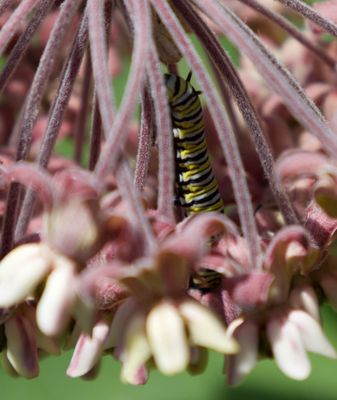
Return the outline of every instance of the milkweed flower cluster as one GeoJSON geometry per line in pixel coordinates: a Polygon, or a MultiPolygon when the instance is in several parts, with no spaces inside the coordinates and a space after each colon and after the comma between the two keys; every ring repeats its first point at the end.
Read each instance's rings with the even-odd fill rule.
{"type": "Polygon", "coordinates": [[[301,380],[310,375],[309,351],[337,359],[337,353],[323,332],[319,308],[324,301],[337,310],[337,262],[334,249],[337,224],[337,131],[335,78],[337,24],[331,18],[337,6],[336,0],[324,1],[312,7],[299,0],[256,1],[188,0],[0,0],[0,174],[1,178],[0,345],[2,365],[10,375],[31,378],[38,376],[40,354],[56,355],[65,350],[74,350],[67,372],[70,377],[94,376],[104,355],[111,354],[122,364],[121,381],[137,385],[146,383],[152,367],[169,376],[186,370],[193,374],[202,373],[206,365],[208,348],[224,354],[227,383],[238,385],[262,357],[273,357],[281,371],[291,378],[301,380]],[[169,98],[162,71],[182,76],[180,60],[187,62],[204,100],[202,125],[225,212],[200,212],[185,218],[175,199],[179,186],[169,98]],[[131,64],[119,107],[114,93],[127,64],[131,64]],[[189,39],[193,33],[205,51],[210,65],[207,69],[189,39]],[[228,38],[241,56],[234,64],[220,41],[228,38]],[[305,23],[300,30],[288,21],[289,16],[305,23]],[[134,110],[140,105],[140,121],[134,119],[134,110]],[[217,278],[209,285],[209,271],[217,278]],[[73,153],[65,159],[65,146],[73,153]]]}

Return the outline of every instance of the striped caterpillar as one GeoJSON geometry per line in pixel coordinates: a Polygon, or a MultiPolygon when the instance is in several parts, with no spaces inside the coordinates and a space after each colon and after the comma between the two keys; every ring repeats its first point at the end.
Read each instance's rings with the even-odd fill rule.
{"type": "MultiPolygon", "coordinates": [[[[204,132],[203,112],[199,98],[199,94],[190,83],[191,72],[186,80],[176,75],[164,74],[170,108],[174,139],[175,165],[175,181],[177,201],[186,216],[202,212],[213,211],[224,212],[224,204],[220,196],[218,185],[213,173],[209,158],[204,132]]],[[[222,278],[222,274],[207,268],[201,268],[191,278],[191,287],[206,291],[210,290],[219,286],[222,278]]]]}

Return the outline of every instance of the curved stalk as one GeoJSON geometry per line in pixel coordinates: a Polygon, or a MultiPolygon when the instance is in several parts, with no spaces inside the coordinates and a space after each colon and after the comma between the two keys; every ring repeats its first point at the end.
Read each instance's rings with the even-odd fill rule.
{"type": "Polygon", "coordinates": [[[314,54],[328,66],[336,71],[336,61],[326,53],[325,53],[323,49],[318,46],[305,37],[302,32],[298,29],[285,18],[277,14],[271,10],[263,6],[255,0],[238,0],[243,3],[249,7],[257,11],[272,21],[288,33],[299,42],[305,46],[309,50],[314,54]]]}
{"type": "Polygon", "coordinates": [[[30,44],[32,38],[39,26],[44,17],[45,17],[52,6],[55,0],[42,0],[37,8],[36,12],[29,24],[23,33],[21,34],[7,58],[6,63],[0,75],[0,93],[2,92],[10,78],[20,63],[28,48],[30,44]]]}
{"type": "Polygon", "coordinates": [[[148,171],[148,167],[150,158],[151,142],[152,133],[153,127],[153,114],[154,116],[152,101],[147,85],[143,89],[142,97],[141,118],[139,137],[135,171],[134,182],[136,188],[139,192],[143,192],[148,171]]]}
{"type": "MultiPolygon", "coordinates": [[[[44,133],[40,149],[37,158],[37,162],[41,167],[46,168],[48,164],[62,121],[64,113],[70,97],[77,74],[79,70],[87,43],[88,35],[88,30],[87,17],[83,16],[79,29],[61,75],[59,87],[50,110],[47,127],[44,133]]],[[[18,219],[17,226],[15,232],[15,239],[18,240],[25,232],[27,228],[35,202],[36,197],[33,190],[28,188],[24,198],[18,219]]]]}
{"type": "MultiPolygon", "coordinates": [[[[134,44],[132,56],[132,60],[127,84],[120,109],[113,121],[112,125],[107,125],[107,119],[101,114],[103,125],[107,140],[96,165],[94,172],[98,180],[104,187],[104,182],[106,175],[112,171],[120,155],[120,150],[126,139],[125,129],[134,109],[136,102],[139,93],[143,82],[145,69],[144,60],[147,56],[151,31],[151,27],[148,6],[145,0],[133,1],[135,0],[129,0],[127,2],[134,3],[134,36],[134,44]]],[[[89,1],[90,11],[89,15],[90,31],[94,28],[95,24],[94,15],[98,3],[94,0],[89,1]]],[[[102,60],[95,60],[95,63],[100,63],[102,60]]],[[[94,39],[90,36],[91,44],[94,39]]]]}
{"type": "Polygon", "coordinates": [[[173,139],[170,112],[168,103],[166,90],[159,64],[159,58],[153,41],[151,39],[147,68],[152,96],[155,100],[154,107],[156,119],[156,125],[158,134],[157,138],[159,154],[158,189],[158,210],[160,214],[165,215],[171,222],[175,221],[173,208],[174,204],[174,173],[175,169],[173,155],[173,139]]]}
{"type": "Polygon", "coordinates": [[[336,135],[329,126],[327,122],[321,113],[311,100],[307,97],[303,90],[292,75],[281,65],[257,37],[252,30],[248,27],[234,14],[228,9],[216,1],[210,1],[192,0],[196,5],[217,24],[220,30],[249,58],[250,58],[262,76],[276,92],[280,95],[294,117],[298,119],[307,130],[317,136],[328,153],[334,156],[337,154],[337,139],[336,135]]]}
{"type": "Polygon", "coordinates": [[[282,4],[283,4],[290,8],[294,10],[304,17],[310,20],[321,27],[327,32],[336,37],[337,37],[337,25],[323,17],[315,10],[311,7],[306,4],[302,1],[296,0],[275,0],[282,4]]]}
{"type": "Polygon", "coordinates": [[[273,157],[262,130],[259,118],[239,77],[229,58],[216,38],[200,19],[195,12],[182,1],[178,0],[173,0],[174,4],[193,28],[219,72],[226,81],[236,101],[242,115],[250,131],[265,175],[268,180],[271,190],[280,209],[289,224],[295,224],[299,222],[288,198],[283,190],[280,182],[275,173],[274,162],[273,157]]]}
{"type": "Polygon", "coordinates": [[[172,10],[164,0],[152,0],[152,4],[159,16],[165,23],[167,29],[175,40],[176,44],[191,66],[194,73],[198,80],[209,107],[209,109],[217,130],[224,154],[230,167],[230,174],[243,232],[248,242],[250,248],[251,266],[259,268],[260,262],[260,248],[258,240],[258,234],[255,222],[252,204],[246,180],[243,166],[236,141],[233,133],[227,121],[226,114],[220,98],[211,81],[206,70],[201,61],[194,48],[188,39],[183,28],[172,10]]]}
{"type": "MultiPolygon", "coordinates": [[[[38,3],[38,0],[22,0],[20,4],[11,15],[10,17],[3,26],[0,31],[0,56],[6,48],[8,44],[22,25],[23,21],[26,19],[28,14],[35,8],[38,3]]],[[[1,4],[3,10],[9,6],[9,2],[1,4]]]]}

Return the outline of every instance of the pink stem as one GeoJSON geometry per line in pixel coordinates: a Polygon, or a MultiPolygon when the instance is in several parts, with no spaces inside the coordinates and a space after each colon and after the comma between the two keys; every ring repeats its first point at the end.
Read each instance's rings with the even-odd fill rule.
{"type": "MultiPolygon", "coordinates": [[[[102,134],[102,122],[99,107],[99,103],[97,95],[97,91],[94,87],[93,103],[93,107],[90,137],[89,171],[93,171],[95,167],[99,157],[101,148],[102,134]]],[[[111,27],[112,11],[113,4],[111,0],[105,4],[104,16],[105,22],[105,26],[104,39],[106,42],[106,51],[109,44],[109,40],[111,27]]],[[[103,59],[105,63],[103,67],[103,72],[105,77],[107,76],[109,81],[108,56],[108,52],[106,58],[103,59]]],[[[96,26],[99,31],[97,33],[100,37],[101,43],[95,43],[96,51],[100,52],[105,50],[99,49],[100,45],[104,42],[101,35],[103,34],[101,31],[100,26],[96,26]]],[[[114,99],[110,91],[111,100],[107,100],[111,102],[110,106],[114,105],[114,99]]],[[[101,19],[103,10],[100,10],[100,14],[96,17],[101,19]]],[[[102,94],[102,88],[100,88],[101,92],[102,94]]],[[[97,69],[95,72],[97,75],[97,69]]],[[[107,115],[111,115],[108,112],[107,115]]],[[[93,64],[91,67],[94,68],[93,64]]],[[[108,103],[105,104],[108,106],[108,103]]],[[[108,94],[109,97],[109,91],[108,94]]]]}
{"type": "MultiPolygon", "coordinates": [[[[94,171],[98,181],[103,187],[105,178],[113,169],[118,159],[122,145],[126,139],[125,130],[131,117],[141,88],[145,70],[145,65],[144,60],[146,60],[148,52],[148,44],[151,36],[151,27],[148,6],[146,0],[125,0],[126,4],[135,12],[130,16],[133,18],[134,36],[134,41],[131,66],[127,84],[120,109],[113,121],[112,126],[107,124],[107,119],[101,114],[103,125],[107,138],[104,148],[102,150],[94,171]]],[[[90,5],[89,22],[90,30],[97,29],[94,13],[98,3],[94,0],[90,0],[89,5],[90,5]]],[[[94,64],[103,62],[99,59],[95,59],[94,64]]],[[[95,85],[101,85],[97,81],[95,85]]],[[[94,77],[99,80],[101,77],[94,77]]],[[[94,40],[90,37],[91,42],[94,40]]]]}
{"type": "Polygon", "coordinates": [[[81,0],[65,0],[51,34],[40,60],[38,68],[35,74],[33,82],[26,102],[21,131],[20,139],[17,152],[17,160],[25,159],[27,156],[30,148],[32,131],[38,115],[38,109],[54,65],[55,58],[57,53],[63,45],[63,39],[78,8],[80,4],[81,0]]]}
{"type": "Polygon", "coordinates": [[[147,68],[152,96],[156,100],[154,104],[157,132],[159,133],[157,137],[159,156],[158,189],[158,209],[159,213],[166,216],[170,221],[174,222],[174,212],[173,208],[174,204],[174,173],[175,169],[173,156],[174,152],[173,147],[173,138],[169,106],[167,99],[167,93],[162,74],[159,65],[159,58],[153,40],[150,43],[150,49],[148,57],[147,68]]]}
{"type": "Polygon", "coordinates": [[[209,60],[212,66],[213,71],[217,82],[219,86],[220,91],[227,113],[230,122],[234,132],[237,138],[242,137],[242,133],[239,121],[236,112],[234,108],[232,94],[227,86],[225,82],[228,84],[222,75],[223,71],[219,71],[219,69],[209,54],[209,60]]]}
{"type": "Polygon", "coordinates": [[[15,0],[0,0],[0,15],[10,6],[11,6],[14,1],[15,0]]]}
{"type": "Polygon", "coordinates": [[[93,171],[99,157],[101,145],[102,133],[102,125],[97,98],[96,94],[94,95],[93,104],[94,104],[93,109],[91,128],[90,138],[90,147],[89,166],[89,170],[93,171]]]}
{"type": "MultiPolygon", "coordinates": [[[[37,162],[41,167],[46,168],[48,164],[63,118],[64,112],[68,103],[81,62],[87,43],[88,30],[87,17],[83,15],[81,23],[70,53],[63,69],[58,90],[50,110],[47,128],[44,133],[41,146],[38,153],[37,162]]],[[[15,232],[15,237],[17,241],[25,233],[35,202],[35,195],[33,189],[28,189],[25,195],[23,203],[20,212],[15,232]]]]}
{"type": "Polygon", "coordinates": [[[109,72],[107,52],[105,23],[104,6],[104,2],[101,1],[89,0],[88,4],[89,30],[90,48],[91,52],[92,66],[97,97],[100,113],[104,130],[107,136],[113,123],[115,111],[115,103],[112,91],[111,78],[109,72]]]}
{"type": "Polygon", "coordinates": [[[38,28],[40,24],[43,19],[47,14],[54,2],[54,0],[42,0],[36,9],[36,13],[23,33],[21,34],[10,53],[6,61],[6,64],[2,70],[0,76],[0,94],[4,88],[12,75],[21,61],[27,50],[33,36],[38,28]]]}
{"type": "Polygon", "coordinates": [[[211,18],[214,23],[216,23],[223,33],[230,38],[237,47],[250,58],[263,77],[276,92],[280,95],[292,114],[299,120],[308,131],[316,135],[323,145],[328,153],[334,156],[337,152],[337,140],[336,135],[329,126],[321,113],[311,100],[307,97],[302,89],[291,74],[281,65],[251,30],[234,14],[229,10],[216,2],[210,1],[193,0],[203,12],[211,18]]]}
{"type": "Polygon", "coordinates": [[[82,91],[80,95],[81,101],[79,113],[77,115],[76,123],[74,131],[75,145],[75,151],[74,158],[77,163],[81,165],[86,129],[86,125],[90,100],[89,100],[91,84],[91,62],[89,52],[88,53],[85,62],[84,75],[82,85],[82,91]]]}
{"type": "MultiPolygon", "coordinates": [[[[19,141],[17,149],[16,160],[25,160],[30,149],[32,137],[32,131],[38,115],[38,109],[50,75],[54,66],[55,57],[58,51],[63,44],[63,39],[73,17],[80,4],[80,0],[65,0],[46,46],[40,60],[38,68],[35,74],[33,82],[24,106],[24,112],[22,118],[22,123],[20,128],[19,141]]],[[[16,212],[19,199],[18,194],[19,189],[15,183],[10,188],[7,203],[6,214],[9,212],[16,216],[16,212]]],[[[6,234],[9,245],[12,242],[13,238],[15,224],[11,218],[9,220],[5,219],[3,230],[7,232],[6,234]],[[13,224],[10,227],[5,224],[13,224]]]]}
{"type": "Polygon", "coordinates": [[[194,30],[208,53],[210,58],[217,68],[219,72],[225,80],[236,101],[242,115],[249,129],[254,141],[255,147],[265,174],[267,178],[272,192],[278,205],[288,224],[297,224],[298,220],[289,200],[283,189],[279,180],[275,173],[274,162],[272,154],[266,140],[259,121],[259,118],[239,77],[229,58],[216,38],[194,11],[183,2],[176,0],[171,0],[181,12],[194,30]]]}
{"type": "Polygon", "coordinates": [[[53,203],[53,197],[54,192],[52,183],[50,175],[44,170],[37,165],[25,162],[19,162],[4,169],[5,175],[11,182],[17,182],[27,187],[30,186],[34,187],[35,191],[37,192],[43,203],[47,208],[51,208],[53,203]]]}
{"type": "MultiPolygon", "coordinates": [[[[104,64],[107,57],[105,48],[96,49],[96,44],[97,37],[104,38],[104,31],[98,26],[104,20],[102,6],[94,0],[89,0],[88,6],[89,14],[89,31],[92,54],[96,88],[101,114],[103,129],[106,136],[106,141],[104,149],[101,153],[95,168],[94,173],[102,189],[104,186],[104,179],[109,172],[116,166],[122,145],[126,138],[125,129],[132,114],[137,98],[137,93],[140,91],[144,72],[144,58],[147,52],[147,44],[149,41],[151,31],[150,27],[149,12],[146,1],[142,0],[127,0],[126,2],[129,8],[133,11],[132,15],[134,18],[134,48],[132,58],[132,62],[127,86],[120,109],[115,117],[113,108],[109,110],[108,107],[113,105],[112,90],[109,83],[108,90],[102,91],[102,82],[100,82],[100,75],[95,76],[95,64],[104,64]],[[98,56],[103,58],[95,59],[96,50],[98,56]],[[100,29],[102,34],[97,36],[100,29]],[[106,111],[104,118],[102,112],[106,111]]],[[[116,172],[119,189],[130,208],[134,213],[140,227],[143,231],[146,243],[146,251],[152,251],[155,245],[155,241],[149,224],[145,216],[139,196],[134,187],[126,161],[122,160],[120,165],[116,172]]],[[[108,69],[105,73],[109,74],[108,69]]]]}
{"type": "Polygon", "coordinates": [[[246,5],[257,11],[272,21],[279,26],[307,48],[311,51],[331,68],[335,70],[336,68],[336,61],[326,53],[325,53],[323,49],[318,46],[305,37],[302,32],[293,25],[285,18],[268,9],[260,4],[255,0],[238,0],[246,5]]]}
{"type": "Polygon", "coordinates": [[[150,157],[151,146],[151,142],[153,123],[153,109],[152,100],[147,87],[145,86],[143,89],[142,100],[141,123],[139,135],[139,142],[136,163],[134,182],[136,189],[140,192],[142,192],[144,188],[148,172],[148,168],[150,157]]]}
{"type": "MultiPolygon", "coordinates": [[[[35,7],[39,0],[22,0],[10,17],[3,26],[0,31],[0,54],[2,54],[8,44],[13,37],[16,33],[21,27],[23,22],[28,16],[31,11],[35,7]]],[[[7,7],[9,4],[5,2],[3,9],[7,7]]]]}
{"type": "Polygon", "coordinates": [[[155,250],[157,246],[156,241],[153,234],[152,229],[145,215],[141,200],[138,192],[134,190],[134,186],[129,166],[126,159],[123,159],[118,167],[117,180],[119,190],[128,205],[130,210],[134,215],[137,222],[138,227],[143,231],[145,239],[145,254],[150,254],[155,250]]]}
{"type": "Polygon", "coordinates": [[[299,13],[305,18],[310,20],[321,27],[327,32],[336,37],[337,37],[337,25],[322,16],[314,9],[306,4],[302,1],[296,0],[275,0],[282,4],[283,4],[299,13]]]}

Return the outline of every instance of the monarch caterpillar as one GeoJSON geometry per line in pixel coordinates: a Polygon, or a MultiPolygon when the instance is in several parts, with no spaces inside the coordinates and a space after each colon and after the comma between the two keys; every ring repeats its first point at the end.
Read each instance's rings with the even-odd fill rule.
{"type": "MultiPolygon", "coordinates": [[[[224,212],[224,205],[219,193],[218,184],[214,176],[210,162],[204,132],[203,114],[198,91],[190,84],[191,76],[191,71],[186,80],[178,76],[171,74],[164,75],[171,115],[174,139],[175,165],[175,181],[177,201],[187,216],[197,213],[211,211],[224,212]]],[[[191,279],[191,287],[206,291],[217,287],[221,282],[222,275],[215,271],[202,267],[191,279]]]]}
{"type": "Polygon", "coordinates": [[[182,208],[186,216],[196,213],[208,211],[218,211],[223,212],[224,205],[219,193],[218,185],[213,173],[209,158],[204,132],[203,112],[199,98],[200,92],[196,91],[190,83],[191,75],[190,73],[186,80],[175,75],[169,74],[164,74],[165,80],[171,112],[171,116],[173,129],[176,172],[176,185],[177,199],[178,203],[182,208]]]}

